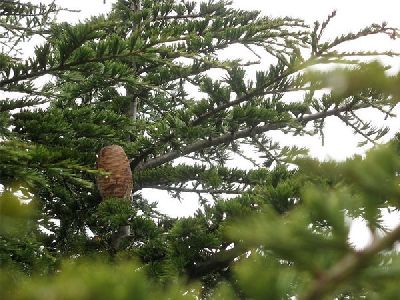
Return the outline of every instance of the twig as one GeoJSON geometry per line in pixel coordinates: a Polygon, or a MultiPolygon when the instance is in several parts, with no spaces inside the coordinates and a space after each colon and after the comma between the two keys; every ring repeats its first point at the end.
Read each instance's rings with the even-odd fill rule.
{"type": "Polygon", "coordinates": [[[348,120],[339,114],[335,115],[348,126],[352,128],[355,132],[359,134],[369,142],[373,144],[374,145],[378,144],[366,134],[354,124],[352,123],[348,120]]]}
{"type": "Polygon", "coordinates": [[[259,59],[261,60],[262,58],[259,54],[254,51],[248,44],[243,45],[250,51],[259,59]]]}
{"type": "Polygon", "coordinates": [[[233,150],[234,154],[235,153],[244,159],[248,161],[252,164],[253,164],[254,167],[256,167],[260,168],[261,166],[261,164],[257,163],[256,160],[255,160],[250,157],[249,157],[244,154],[243,153],[240,149],[236,149],[238,150],[233,150]]]}

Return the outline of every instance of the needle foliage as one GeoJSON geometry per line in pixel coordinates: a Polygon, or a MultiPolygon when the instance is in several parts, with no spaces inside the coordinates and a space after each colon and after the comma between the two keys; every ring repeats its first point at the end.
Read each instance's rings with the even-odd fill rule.
{"type": "Polygon", "coordinates": [[[51,5],[33,4],[22,1],[5,0],[0,3],[0,182],[0,298],[9,299],[294,299],[399,299],[400,260],[395,248],[400,236],[400,227],[390,230],[384,227],[383,216],[386,211],[397,211],[400,206],[400,136],[385,145],[376,145],[389,129],[374,127],[364,109],[375,110],[382,118],[395,118],[392,112],[400,98],[400,74],[388,75],[387,67],[376,61],[378,57],[398,57],[394,52],[345,51],[348,42],[379,35],[397,39],[399,32],[385,23],[372,25],[328,39],[324,30],[334,21],[335,11],[324,21],[308,25],[299,19],[288,17],[275,18],[263,16],[260,12],[235,9],[228,1],[117,0],[109,13],[72,24],[57,22],[57,13],[77,13],[51,5]],[[365,143],[376,146],[364,156],[356,156],[343,162],[319,161],[308,157],[305,148],[281,145],[275,138],[277,131],[287,136],[322,135],[327,117],[339,119],[365,143]],[[121,144],[130,160],[134,181],[131,203],[110,199],[102,202],[94,181],[103,172],[95,169],[96,154],[103,146],[121,144]],[[199,200],[199,208],[193,216],[175,218],[159,212],[156,203],[193,197],[199,200]],[[351,219],[364,218],[373,239],[363,250],[357,250],[348,240],[351,219]],[[123,239],[118,249],[112,248],[112,237],[121,225],[129,225],[131,234],[123,239]],[[141,192],[148,188],[169,191],[165,198],[145,198],[141,192]],[[238,161],[252,165],[247,169],[237,168],[238,161]]]}

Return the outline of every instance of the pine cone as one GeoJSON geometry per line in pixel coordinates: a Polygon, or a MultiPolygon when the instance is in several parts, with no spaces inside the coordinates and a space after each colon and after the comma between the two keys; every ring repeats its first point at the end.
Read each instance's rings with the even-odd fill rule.
{"type": "Polygon", "coordinates": [[[104,200],[108,198],[121,198],[129,200],[132,192],[133,184],[132,174],[129,161],[122,147],[115,145],[112,145],[101,148],[99,152],[96,164],[98,169],[101,169],[112,174],[109,175],[97,176],[96,180],[99,191],[102,198],[104,200]]]}

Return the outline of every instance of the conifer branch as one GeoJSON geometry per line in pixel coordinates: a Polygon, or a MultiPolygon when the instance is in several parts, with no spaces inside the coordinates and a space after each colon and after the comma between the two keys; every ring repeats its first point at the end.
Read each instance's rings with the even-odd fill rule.
{"type": "Polygon", "coordinates": [[[6,30],[13,32],[14,31],[23,31],[30,34],[37,34],[41,35],[43,34],[47,34],[51,33],[51,30],[45,29],[39,29],[35,30],[35,29],[18,25],[8,23],[0,21],[0,27],[2,27],[6,30]]]}
{"type": "Polygon", "coordinates": [[[400,225],[382,238],[374,240],[370,246],[361,251],[356,251],[348,254],[313,282],[312,282],[310,286],[298,300],[317,300],[322,299],[325,295],[350,278],[357,272],[366,266],[368,261],[380,252],[393,246],[396,241],[400,240],[400,225]]]}
{"type": "Polygon", "coordinates": [[[233,150],[233,152],[241,157],[252,164],[255,167],[260,168],[261,166],[261,164],[257,163],[256,160],[246,155],[239,149],[235,150],[233,150]]]}
{"type": "Polygon", "coordinates": [[[220,271],[226,268],[238,257],[242,255],[248,251],[245,247],[238,245],[228,250],[224,250],[217,253],[210,257],[207,261],[191,266],[187,268],[187,273],[190,279],[193,280],[198,279],[205,275],[210,274],[217,271],[220,271]]]}
{"type": "MultiPolygon", "coordinates": [[[[179,157],[211,147],[223,144],[227,144],[238,139],[249,137],[272,130],[276,130],[284,127],[288,125],[288,120],[284,119],[282,121],[243,129],[236,132],[228,133],[215,138],[210,138],[206,140],[199,140],[186,146],[179,150],[172,151],[149,160],[137,166],[136,169],[139,170],[155,167],[171,161],[179,157]]],[[[364,107],[367,105],[360,104],[356,106],[350,103],[340,107],[300,117],[293,119],[293,122],[306,123],[331,116],[353,109],[359,109],[364,107]]]]}
{"type": "Polygon", "coordinates": [[[209,194],[226,194],[239,195],[243,193],[245,191],[241,190],[237,190],[217,189],[212,189],[214,188],[206,189],[189,188],[181,187],[176,187],[164,185],[145,185],[140,188],[146,188],[157,189],[161,190],[172,191],[180,193],[188,193],[209,194]]]}
{"type": "MultiPolygon", "coordinates": [[[[364,133],[361,129],[357,127],[357,125],[353,123],[345,117],[339,114],[335,115],[343,122],[348,126],[353,129],[356,133],[361,135],[364,139],[374,145],[377,145],[376,141],[369,136],[368,134],[364,133]]],[[[353,115],[355,115],[354,113],[353,115]]]]}
{"type": "Polygon", "coordinates": [[[84,65],[90,63],[102,62],[105,61],[115,59],[127,58],[135,55],[142,56],[143,54],[136,51],[132,51],[127,53],[112,55],[107,55],[107,56],[91,58],[84,61],[78,61],[56,65],[48,68],[44,68],[35,72],[26,73],[22,75],[17,76],[1,80],[0,81],[0,87],[6,86],[12,84],[17,83],[20,81],[35,79],[44,75],[51,74],[53,75],[59,72],[71,70],[72,68],[84,65]]]}
{"type": "MultiPolygon", "coordinates": [[[[287,89],[283,90],[272,89],[266,90],[267,87],[272,85],[295,73],[304,68],[313,64],[314,63],[310,60],[305,62],[296,68],[285,72],[279,76],[276,76],[273,81],[265,82],[261,87],[254,90],[242,96],[236,98],[236,99],[220,105],[217,107],[201,115],[195,120],[193,122],[193,126],[199,125],[203,121],[208,118],[226,109],[250,100],[250,99],[254,97],[285,92],[291,91],[287,89]]],[[[302,89],[295,89],[292,91],[300,90],[304,90],[302,89]]]]}
{"type": "Polygon", "coordinates": [[[158,21],[159,20],[180,20],[185,19],[185,20],[189,19],[193,19],[200,18],[204,17],[204,15],[198,14],[188,14],[184,15],[174,15],[158,16],[154,19],[158,21]]]}

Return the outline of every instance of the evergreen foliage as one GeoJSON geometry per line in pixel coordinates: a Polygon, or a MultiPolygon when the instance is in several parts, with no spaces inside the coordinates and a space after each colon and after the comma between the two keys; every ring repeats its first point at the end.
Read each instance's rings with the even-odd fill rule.
{"type": "Polygon", "coordinates": [[[323,134],[324,123],[327,117],[338,117],[367,143],[376,143],[389,129],[373,127],[359,112],[366,108],[372,108],[390,117],[400,98],[400,75],[387,76],[386,67],[376,61],[366,62],[362,59],[397,55],[391,52],[343,52],[347,42],[377,34],[398,38],[398,31],[384,23],[371,25],[355,33],[344,34],[332,40],[324,39],[324,32],[336,13],[310,27],[301,20],[288,17],[276,18],[262,16],[259,12],[238,10],[225,1],[202,2],[165,0],[159,1],[117,0],[109,14],[92,18],[76,24],[58,23],[55,18],[61,8],[9,0],[0,3],[0,183],[3,187],[0,197],[0,298],[9,299],[287,299],[322,299],[326,297],[341,299],[398,299],[399,255],[393,248],[400,237],[400,226],[388,232],[382,224],[382,211],[399,209],[400,137],[367,153],[365,157],[355,157],[343,162],[320,162],[307,157],[305,149],[281,146],[268,134],[277,130],[289,136],[323,134]],[[94,183],[101,170],[95,170],[96,154],[100,148],[114,144],[121,145],[130,159],[135,184],[131,203],[110,199],[102,202],[94,183]],[[145,188],[167,190],[176,199],[189,192],[199,194],[199,209],[192,217],[174,218],[159,213],[153,201],[169,201],[165,199],[145,199],[140,192],[145,188]],[[349,218],[365,218],[374,239],[364,250],[356,251],[348,242],[349,218]],[[128,223],[132,232],[115,251],[110,240],[118,227],[128,223]],[[222,52],[231,50],[242,46],[254,59],[221,59],[222,52]],[[255,165],[250,171],[233,168],[231,161],[239,157],[255,165]],[[25,43],[41,39],[28,59],[21,51],[25,43]],[[251,70],[267,57],[272,63],[251,77],[251,70]],[[323,73],[312,68],[330,64],[338,68],[323,73]]]}

